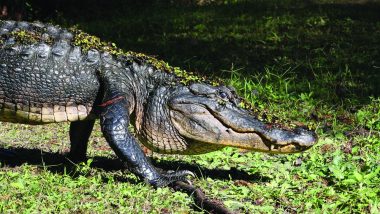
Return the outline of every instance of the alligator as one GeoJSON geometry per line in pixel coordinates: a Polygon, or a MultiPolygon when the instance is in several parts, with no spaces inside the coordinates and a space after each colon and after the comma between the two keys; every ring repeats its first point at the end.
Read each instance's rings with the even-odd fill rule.
{"type": "Polygon", "coordinates": [[[157,153],[190,155],[211,152],[229,146],[246,150],[273,153],[292,153],[305,151],[318,141],[314,132],[307,129],[298,127],[288,128],[284,126],[259,120],[249,102],[238,95],[235,89],[218,81],[213,81],[169,65],[161,60],[143,54],[123,51],[111,43],[101,41],[98,37],[94,37],[75,28],[66,29],[59,26],[37,22],[20,22],[5,20],[0,21],[0,121],[27,124],[42,124],[62,122],[70,122],[69,136],[71,149],[67,156],[77,161],[85,160],[88,141],[96,119],[100,119],[101,130],[107,142],[116,154],[129,168],[136,175],[153,186],[165,186],[176,181],[186,181],[193,173],[187,170],[163,172],[152,165],[141,148],[141,144],[157,153]],[[130,132],[129,125],[134,126],[134,133],[130,132]]]}

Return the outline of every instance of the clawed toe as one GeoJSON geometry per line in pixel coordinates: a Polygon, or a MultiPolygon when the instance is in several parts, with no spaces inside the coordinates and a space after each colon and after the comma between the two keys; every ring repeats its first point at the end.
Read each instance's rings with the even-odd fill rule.
{"type": "Polygon", "coordinates": [[[168,185],[172,183],[178,181],[182,181],[191,184],[191,182],[188,178],[189,176],[191,177],[195,177],[195,174],[190,171],[186,170],[183,170],[179,171],[162,174],[158,178],[151,181],[149,183],[157,187],[163,187],[168,185]]]}

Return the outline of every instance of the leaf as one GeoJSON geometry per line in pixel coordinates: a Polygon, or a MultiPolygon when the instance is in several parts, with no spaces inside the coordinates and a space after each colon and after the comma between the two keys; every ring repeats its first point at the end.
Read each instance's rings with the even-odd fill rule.
{"type": "Polygon", "coordinates": [[[339,179],[344,179],[344,174],[343,170],[342,170],[336,166],[330,166],[329,169],[333,174],[334,176],[335,177],[339,179]]]}
{"type": "Polygon", "coordinates": [[[353,173],[353,174],[357,181],[362,182],[363,180],[363,175],[356,171],[353,173]]]}
{"type": "Polygon", "coordinates": [[[357,180],[349,178],[350,179],[346,179],[341,182],[345,185],[352,185],[357,183],[357,180]]]}
{"type": "Polygon", "coordinates": [[[377,176],[380,172],[380,166],[378,166],[375,171],[372,172],[368,174],[364,175],[364,179],[367,180],[369,180],[377,176]]]}
{"type": "Polygon", "coordinates": [[[19,189],[25,189],[25,185],[24,187],[23,183],[19,182],[13,182],[9,185],[12,187],[19,189]]]}

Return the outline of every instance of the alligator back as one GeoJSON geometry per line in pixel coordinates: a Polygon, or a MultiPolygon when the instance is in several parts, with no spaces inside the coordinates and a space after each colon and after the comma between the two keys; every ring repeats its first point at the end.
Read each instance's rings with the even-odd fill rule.
{"type": "Polygon", "coordinates": [[[0,115],[0,121],[35,124],[55,122],[72,121],[89,119],[98,94],[100,90],[100,85],[96,73],[99,66],[99,51],[91,50],[83,54],[80,48],[71,44],[73,35],[66,30],[54,26],[37,23],[32,23],[8,21],[0,21],[0,115]]]}

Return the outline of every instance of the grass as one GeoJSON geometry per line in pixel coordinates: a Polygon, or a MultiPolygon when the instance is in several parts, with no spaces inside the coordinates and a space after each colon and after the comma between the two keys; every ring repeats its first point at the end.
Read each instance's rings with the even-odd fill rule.
{"type": "MultiPolygon", "coordinates": [[[[124,49],[156,55],[176,66],[221,77],[232,85],[269,119],[276,117],[283,121],[290,121],[316,129],[320,140],[318,144],[304,153],[288,155],[273,155],[246,152],[230,148],[200,156],[154,155],[155,165],[165,169],[190,169],[198,175],[193,182],[204,190],[208,196],[222,200],[226,206],[239,213],[380,213],[380,94],[379,81],[380,20],[377,3],[359,4],[348,4],[343,1],[304,2],[292,1],[229,1],[225,4],[214,4],[202,6],[176,6],[152,2],[147,3],[122,4],[118,1],[88,5],[84,2],[74,6],[55,6],[58,12],[47,18],[57,23],[67,25],[78,24],[80,28],[117,44],[124,49]],[[83,14],[92,14],[91,19],[83,14]]],[[[78,165],[67,164],[62,154],[68,151],[68,124],[54,124],[46,126],[33,126],[2,123],[0,129],[1,147],[9,154],[16,153],[16,157],[3,157],[0,173],[0,212],[19,212],[44,213],[55,212],[70,213],[74,212],[93,213],[135,212],[140,213],[197,213],[188,195],[173,192],[168,188],[154,189],[139,181],[131,174],[125,171],[101,135],[98,123],[90,141],[89,162],[78,165]]],[[[38,1],[30,1],[35,10],[33,19],[44,13],[38,9],[38,1]]]]}

